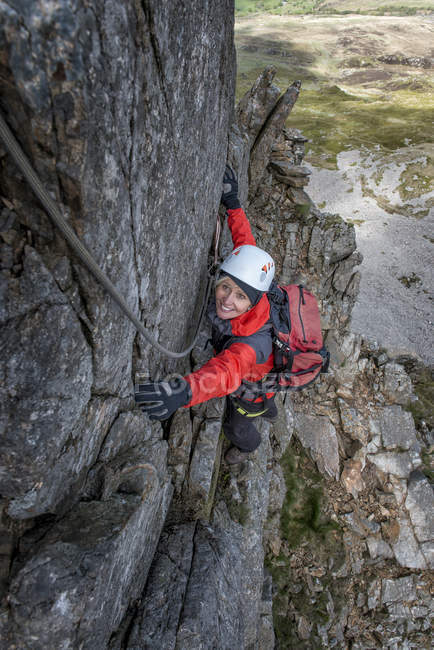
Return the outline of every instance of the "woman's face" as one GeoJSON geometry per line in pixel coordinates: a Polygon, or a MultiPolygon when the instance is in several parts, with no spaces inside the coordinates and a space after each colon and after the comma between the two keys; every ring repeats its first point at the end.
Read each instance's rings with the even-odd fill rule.
{"type": "Polygon", "coordinates": [[[230,277],[225,277],[216,289],[216,308],[217,316],[222,319],[232,319],[245,313],[251,306],[251,302],[247,296],[230,277]]]}

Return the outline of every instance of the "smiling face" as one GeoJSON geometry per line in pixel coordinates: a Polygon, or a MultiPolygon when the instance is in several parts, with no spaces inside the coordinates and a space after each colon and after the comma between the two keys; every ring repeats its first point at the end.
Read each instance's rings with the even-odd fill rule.
{"type": "Polygon", "coordinates": [[[216,308],[217,316],[223,320],[232,319],[243,314],[250,308],[252,304],[247,296],[230,277],[224,277],[219,283],[216,289],[216,308]]]}

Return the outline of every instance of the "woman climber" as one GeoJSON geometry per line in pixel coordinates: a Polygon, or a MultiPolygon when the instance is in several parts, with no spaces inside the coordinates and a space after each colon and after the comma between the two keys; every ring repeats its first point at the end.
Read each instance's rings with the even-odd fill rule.
{"type": "Polygon", "coordinates": [[[257,247],[247,218],[238,200],[238,183],[234,172],[227,166],[223,181],[222,203],[226,208],[234,249],[220,266],[215,287],[215,298],[210,301],[207,314],[212,324],[211,340],[216,354],[198,370],[183,378],[140,384],[136,387],[135,401],[152,420],[165,420],[179,407],[189,407],[216,397],[227,396],[223,430],[232,445],[224,457],[228,465],[243,462],[261,443],[260,434],[253,423],[255,417],[261,416],[270,421],[277,419],[277,410],[272,394],[258,396],[254,385],[273,368],[273,357],[270,315],[270,305],[266,294],[273,280],[275,268],[273,260],[269,254],[257,247]]]}

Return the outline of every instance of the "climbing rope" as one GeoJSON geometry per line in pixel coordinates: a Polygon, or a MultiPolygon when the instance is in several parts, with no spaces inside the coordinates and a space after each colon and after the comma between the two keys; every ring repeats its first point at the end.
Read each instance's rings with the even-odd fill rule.
{"type": "Polygon", "coordinates": [[[64,218],[56,204],[45,189],[36,173],[30,164],[23,151],[7,125],[0,112],[0,136],[5,146],[37,197],[55,224],[61,231],[72,249],[115,301],[133,324],[138,332],[154,347],[166,356],[173,358],[181,358],[185,356],[193,349],[198,337],[205,313],[213,282],[213,274],[217,260],[218,245],[221,228],[219,218],[215,239],[214,264],[208,273],[208,281],[196,331],[193,341],[188,347],[180,352],[174,352],[167,349],[155,340],[129,307],[123,297],[95,261],[64,218]]]}

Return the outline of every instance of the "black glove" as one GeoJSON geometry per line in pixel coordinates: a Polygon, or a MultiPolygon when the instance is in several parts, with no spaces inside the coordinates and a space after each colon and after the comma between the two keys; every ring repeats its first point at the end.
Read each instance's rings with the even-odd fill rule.
{"type": "Polygon", "coordinates": [[[223,180],[223,191],[221,199],[221,203],[228,209],[236,209],[241,207],[238,197],[238,182],[235,174],[233,170],[227,165],[226,166],[225,172],[223,180]]]}
{"type": "Polygon", "coordinates": [[[141,408],[143,412],[148,414],[151,420],[164,420],[170,417],[178,408],[187,404],[192,398],[192,393],[189,384],[182,378],[175,378],[166,382],[162,381],[136,385],[135,390],[135,400],[137,405],[141,408]]]}

